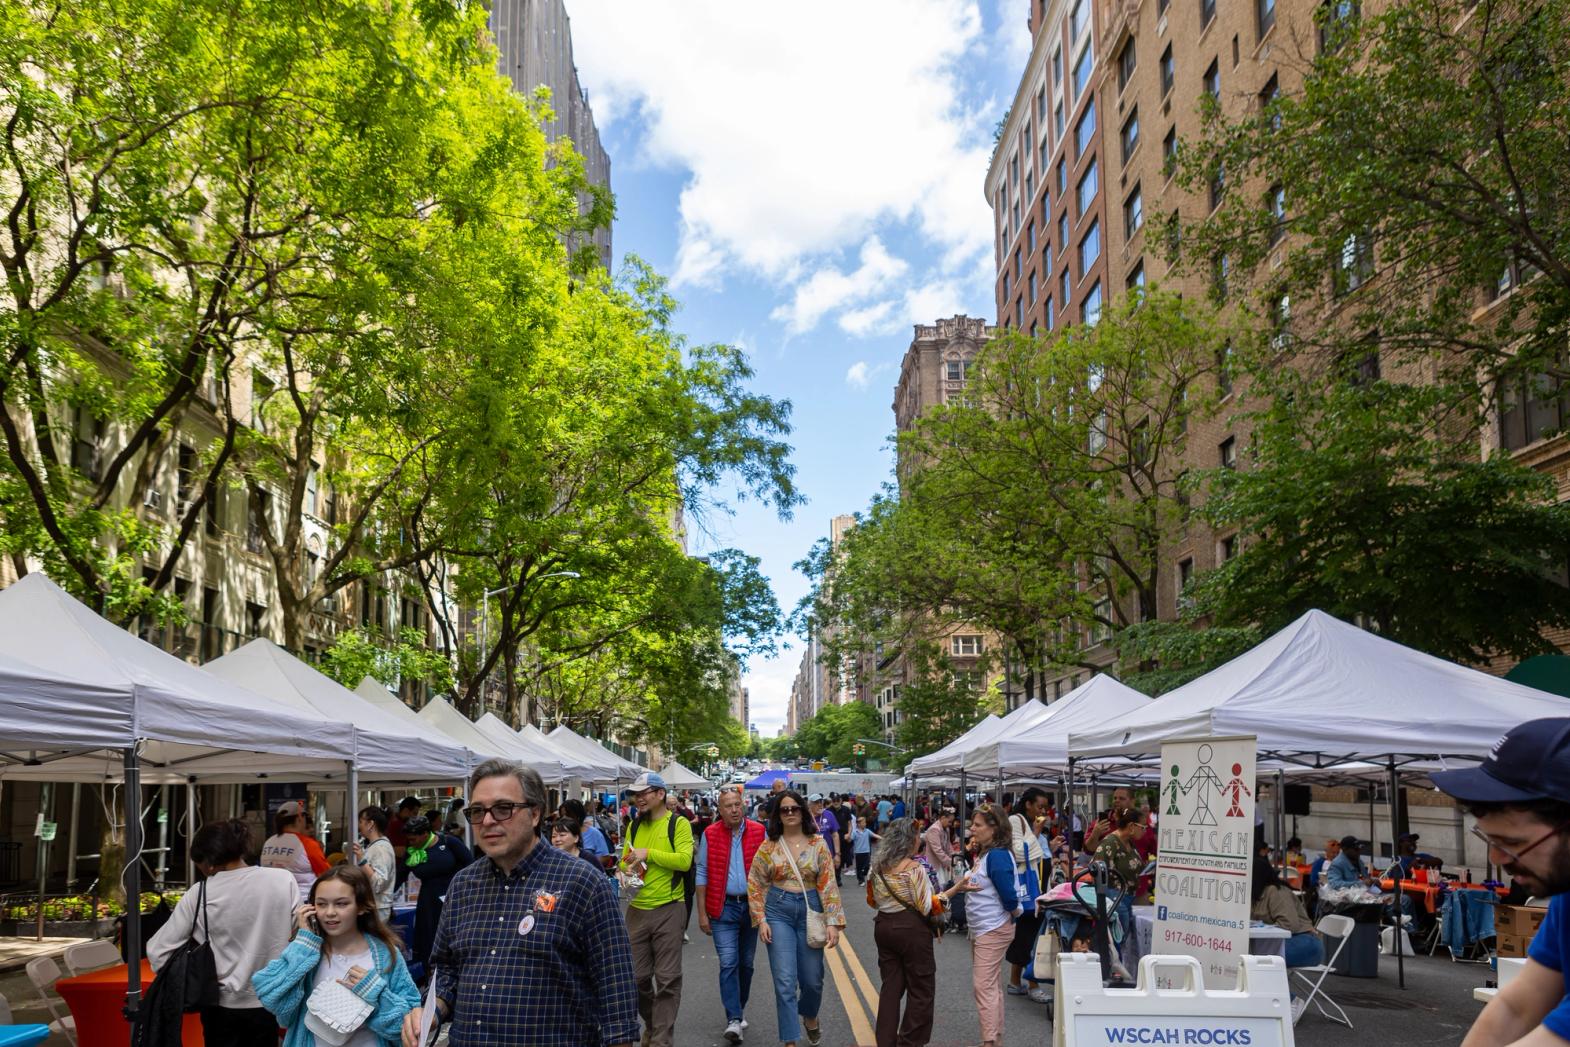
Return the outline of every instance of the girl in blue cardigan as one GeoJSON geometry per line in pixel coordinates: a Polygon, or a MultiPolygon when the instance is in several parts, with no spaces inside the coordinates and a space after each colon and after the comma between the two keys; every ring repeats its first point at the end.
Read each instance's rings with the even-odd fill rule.
{"type": "Polygon", "coordinates": [[[398,1047],[403,1019],[421,1000],[409,974],[396,939],[378,914],[371,880],[358,866],[340,865],[329,869],[317,879],[297,916],[297,933],[281,955],[252,976],[252,985],[261,1003],[286,1030],[284,1047],[315,1047],[317,1039],[306,1025],[307,999],[323,978],[336,978],[374,1009],[344,1047],[398,1047]]]}

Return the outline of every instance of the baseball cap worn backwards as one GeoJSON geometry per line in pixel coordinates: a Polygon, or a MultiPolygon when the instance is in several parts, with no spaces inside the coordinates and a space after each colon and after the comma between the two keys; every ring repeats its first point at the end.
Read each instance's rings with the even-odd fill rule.
{"type": "Polygon", "coordinates": [[[1493,747],[1488,757],[1477,767],[1431,773],[1430,777],[1436,787],[1463,803],[1526,803],[1544,799],[1570,801],[1570,717],[1530,720],[1508,731],[1493,747]]]}

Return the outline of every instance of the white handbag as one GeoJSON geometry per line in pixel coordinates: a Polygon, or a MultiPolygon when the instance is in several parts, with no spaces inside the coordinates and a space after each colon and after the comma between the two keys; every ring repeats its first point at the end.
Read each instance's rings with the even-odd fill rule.
{"type": "Polygon", "coordinates": [[[315,1037],[319,1043],[337,1047],[344,1045],[370,1016],[374,1008],[371,1003],[367,1002],[337,980],[329,978],[316,985],[306,1002],[305,1026],[315,1037]]]}
{"type": "Polygon", "coordinates": [[[806,942],[809,948],[822,949],[826,947],[828,939],[826,913],[812,910],[807,895],[808,889],[798,867],[790,845],[781,839],[780,843],[784,850],[799,884],[802,888],[803,902],[806,909],[806,942]]]}

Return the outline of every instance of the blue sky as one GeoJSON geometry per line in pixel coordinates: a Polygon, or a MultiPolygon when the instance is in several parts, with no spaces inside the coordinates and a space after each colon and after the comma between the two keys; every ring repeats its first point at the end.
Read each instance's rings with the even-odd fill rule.
{"type": "MultiPolygon", "coordinates": [[[[755,389],[794,404],[793,462],[806,503],[786,522],[760,506],[741,504],[732,515],[710,515],[693,526],[693,551],[733,545],[760,557],[783,608],[792,608],[808,584],[792,567],[827,530],[831,516],[860,509],[891,473],[892,389],[913,325],[960,313],[992,319],[991,219],[982,188],[994,124],[1006,111],[1028,52],[1027,0],[808,0],[768,6],[743,0],[567,0],[577,65],[611,159],[618,214],[613,238],[616,255],[638,254],[668,276],[684,306],[677,322],[691,341],[740,344],[756,369],[755,389]]],[[[801,648],[794,642],[777,657],[748,665],[753,720],[766,737],[777,733],[801,648]]]]}

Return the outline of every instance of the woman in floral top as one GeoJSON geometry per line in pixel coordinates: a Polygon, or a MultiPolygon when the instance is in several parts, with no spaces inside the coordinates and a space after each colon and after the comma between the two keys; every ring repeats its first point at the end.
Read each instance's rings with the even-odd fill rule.
{"type": "Polygon", "coordinates": [[[1131,808],[1115,808],[1108,814],[1112,830],[1104,836],[1095,853],[1095,860],[1106,864],[1115,874],[1113,887],[1123,892],[1116,910],[1123,921],[1125,935],[1131,935],[1134,929],[1132,906],[1142,864],[1134,842],[1146,831],[1138,812],[1131,808]]]}
{"type": "Polygon", "coordinates": [[[834,877],[834,860],[806,809],[806,803],[797,792],[787,791],[777,794],[767,827],[767,838],[756,852],[749,874],[748,889],[751,918],[768,950],[776,999],[780,1040],[788,1047],[796,1046],[804,1028],[809,1044],[820,1044],[822,1037],[818,1016],[822,998],[824,974],[824,951],[806,945],[806,915],[808,907],[826,914],[829,948],[835,947],[845,919],[834,877]]]}

